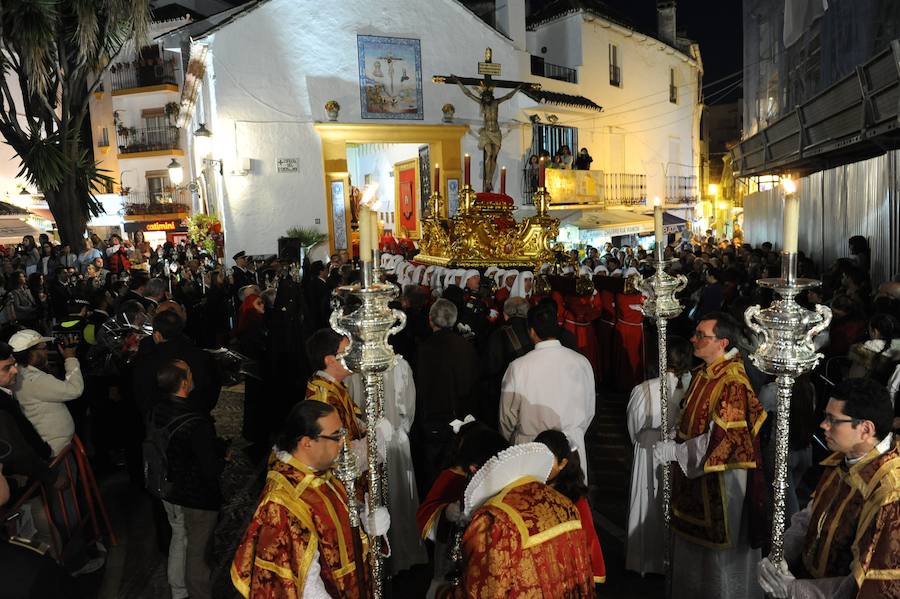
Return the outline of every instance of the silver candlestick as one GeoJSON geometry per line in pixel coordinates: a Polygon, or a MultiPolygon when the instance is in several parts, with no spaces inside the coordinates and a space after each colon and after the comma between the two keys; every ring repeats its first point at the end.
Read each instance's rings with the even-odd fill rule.
{"type": "Polygon", "coordinates": [[[817,305],[815,311],[807,310],[795,302],[795,296],[805,289],[817,286],[820,282],[809,279],[797,279],[797,254],[785,252],[782,256],[782,278],[758,280],[759,285],[773,289],[781,298],[774,301],[770,308],[764,310],[758,305],[748,308],[745,313],[745,322],[750,329],[763,337],[762,343],[750,357],[755,366],[764,372],[776,377],[778,399],[775,456],[774,502],[770,559],[779,570],[784,555],[785,497],[787,485],[787,471],[790,403],[795,379],[814,368],[823,356],[814,349],[813,338],[830,325],[832,313],[827,306],[817,305]]]}
{"type": "MultiPolygon", "coordinates": [[[[368,470],[368,509],[370,514],[383,505],[382,479],[379,473],[376,426],[383,415],[384,391],[384,372],[394,365],[396,356],[387,341],[389,336],[399,331],[405,326],[406,316],[402,311],[389,308],[387,303],[398,296],[398,289],[393,284],[377,282],[371,262],[363,262],[363,284],[338,288],[337,292],[356,297],[361,305],[353,312],[345,315],[343,309],[339,307],[332,312],[330,322],[331,328],[351,341],[343,355],[338,356],[351,371],[361,373],[366,394],[365,409],[368,470]]],[[[372,536],[370,563],[373,597],[378,599],[382,598],[382,585],[383,559],[380,539],[372,536]]]]}
{"type": "MultiPolygon", "coordinates": [[[[687,285],[687,279],[682,275],[672,276],[665,272],[666,266],[676,261],[666,260],[657,253],[656,260],[651,261],[657,271],[653,275],[641,281],[640,288],[645,300],[640,309],[644,315],[656,320],[658,335],[658,358],[660,389],[660,417],[661,437],[664,442],[670,440],[669,403],[669,394],[667,372],[667,320],[679,315],[683,308],[675,295],[687,285]]],[[[662,463],[662,508],[666,534],[664,538],[664,565],[666,580],[666,597],[671,595],[671,562],[670,539],[672,482],[671,467],[670,462],[662,463]]]]}

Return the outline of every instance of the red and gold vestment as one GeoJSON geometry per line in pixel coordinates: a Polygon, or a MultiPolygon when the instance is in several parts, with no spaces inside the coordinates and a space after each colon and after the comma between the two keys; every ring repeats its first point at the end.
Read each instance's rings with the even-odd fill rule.
{"type": "Polygon", "coordinates": [[[306,389],[306,399],[319,401],[333,406],[337,411],[343,427],[347,432],[350,439],[355,440],[362,438],[365,434],[359,421],[363,416],[360,409],[353,401],[346,386],[342,383],[331,380],[316,372],[308,381],[306,389]]]}
{"type": "MultiPolygon", "coordinates": [[[[757,435],[767,415],[749,383],[740,355],[731,358],[724,356],[716,362],[696,368],[684,400],[681,418],[677,431],[677,441],[684,442],[708,433],[713,423],[702,465],[705,474],[689,479],[679,467],[673,468],[672,525],[674,532],[695,543],[712,548],[733,547],[738,531],[728,530],[724,475],[725,470],[748,469],[747,494],[750,510],[751,533],[764,531],[764,484],[759,440],[757,435]]],[[[752,545],[757,547],[761,540],[756,536],[752,545]]]]}
{"type": "MultiPolygon", "coordinates": [[[[242,596],[251,599],[267,599],[271,598],[300,599],[303,595],[307,574],[317,551],[321,578],[326,589],[332,597],[360,599],[354,555],[353,531],[350,526],[344,486],[329,472],[316,472],[292,458],[286,463],[276,460],[272,463],[260,501],[235,555],[231,568],[232,583],[242,596]]],[[[368,543],[363,535],[363,548],[368,543]]]]}
{"type": "MultiPolygon", "coordinates": [[[[426,497],[420,504],[416,512],[416,522],[421,537],[425,539],[436,522],[443,514],[445,508],[451,503],[461,501],[468,479],[462,469],[454,467],[442,471],[429,491],[426,497]]],[[[447,541],[446,534],[442,535],[441,532],[446,532],[446,527],[439,527],[434,534],[443,541],[447,541]]]]}
{"type": "Polygon", "coordinates": [[[508,485],[474,512],[463,538],[464,567],[462,584],[457,590],[457,597],[485,599],[514,599],[551,597],[562,599],[594,597],[594,586],[590,555],[578,511],[566,497],[532,477],[524,477],[508,485]]]}
{"type": "Polygon", "coordinates": [[[892,449],[880,455],[875,448],[857,463],[850,465],[846,464],[843,454],[835,453],[821,463],[826,469],[819,481],[811,505],[811,513],[802,556],[803,573],[798,572],[798,577],[826,578],[853,575],[859,590],[857,598],[900,597],[900,449],[895,441],[892,449]]]}

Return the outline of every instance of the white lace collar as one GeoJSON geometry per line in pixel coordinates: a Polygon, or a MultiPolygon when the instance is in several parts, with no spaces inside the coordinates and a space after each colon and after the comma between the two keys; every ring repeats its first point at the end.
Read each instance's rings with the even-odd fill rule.
{"type": "Polygon", "coordinates": [[[468,519],[480,506],[511,483],[523,477],[529,476],[545,483],[554,463],[554,455],[544,444],[531,442],[511,447],[501,452],[486,462],[484,466],[476,472],[468,484],[464,493],[464,517],[468,519]]]}

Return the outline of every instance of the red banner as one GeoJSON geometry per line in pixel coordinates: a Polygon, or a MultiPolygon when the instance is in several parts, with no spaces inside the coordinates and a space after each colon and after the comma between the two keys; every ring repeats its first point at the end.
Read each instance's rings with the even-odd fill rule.
{"type": "Polygon", "coordinates": [[[414,234],[418,233],[418,224],[416,184],[416,179],[417,173],[415,168],[408,168],[399,172],[399,197],[395,199],[399,218],[399,224],[404,231],[414,234]]]}

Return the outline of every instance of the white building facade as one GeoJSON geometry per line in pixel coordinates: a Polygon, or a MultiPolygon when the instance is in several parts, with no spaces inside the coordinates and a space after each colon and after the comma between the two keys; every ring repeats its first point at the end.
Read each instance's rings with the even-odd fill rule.
{"type": "MultiPolygon", "coordinates": [[[[503,143],[497,166],[508,167],[506,191],[526,213],[530,208],[524,169],[528,157],[539,150],[534,139],[549,140],[551,153],[565,139],[587,149],[595,160],[591,167],[608,175],[603,204],[586,205],[585,210],[615,209],[647,210],[647,198],[661,197],[673,207],[687,207],[696,197],[700,108],[698,89],[702,67],[696,45],[686,52],[582,10],[562,15],[526,29],[525,0],[512,0],[496,11],[496,30],[454,0],[352,0],[330,4],[326,9],[311,0],[261,0],[175,32],[163,40],[166,47],[189,47],[188,76],[181,99],[185,130],[192,131],[202,122],[213,133],[209,154],[191,156],[193,167],[203,178],[209,211],[221,216],[225,230],[226,256],[243,249],[249,254],[275,254],[278,240],[290,226],[316,227],[330,235],[327,250],[334,251],[352,245],[347,205],[351,172],[353,185],[362,187],[367,174],[382,181],[391,175],[381,161],[364,159],[367,149],[383,144],[408,153],[411,144],[428,149],[429,168],[439,163],[442,169],[441,192],[447,198],[449,181],[461,181],[463,153],[472,154],[472,184],[480,191],[481,152],[478,148],[479,107],[454,85],[432,84],[431,75],[475,76],[486,47],[492,48],[492,61],[501,65],[500,79],[541,83],[542,93],[519,93],[499,107],[503,143]],[[418,39],[421,53],[421,73],[403,72],[408,77],[422,76],[421,118],[363,119],[357,35],[418,39]],[[324,106],[333,99],[341,106],[336,122],[331,122],[324,106]],[[611,84],[610,47],[615,45],[618,85],[611,84]],[[449,123],[442,109],[449,102],[456,110],[449,123]],[[379,165],[370,173],[358,170],[367,162],[379,165]]],[[[183,145],[191,154],[191,139],[183,145]]]]}

